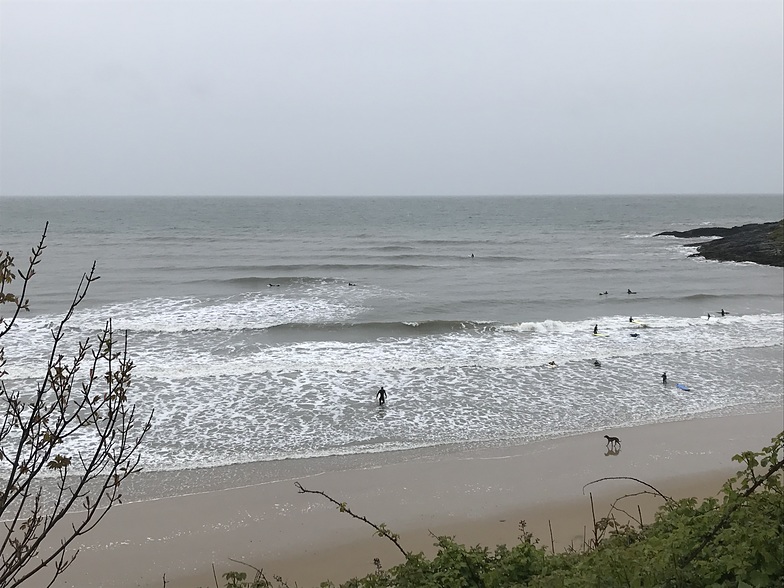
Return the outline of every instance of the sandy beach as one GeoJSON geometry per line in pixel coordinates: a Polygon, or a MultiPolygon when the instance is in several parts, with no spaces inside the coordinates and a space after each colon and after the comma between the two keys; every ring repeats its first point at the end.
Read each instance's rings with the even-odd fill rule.
{"type": "MultiPolygon", "coordinates": [[[[633,481],[612,480],[582,488],[589,482],[607,476],[639,477],[671,497],[717,495],[723,482],[739,468],[730,458],[739,451],[760,449],[784,427],[784,413],[779,409],[765,414],[696,419],[607,431],[623,440],[619,454],[608,454],[602,432],[554,439],[514,447],[422,452],[378,465],[366,457],[361,467],[322,471],[307,460],[291,460],[285,479],[130,503],[114,508],[97,529],[82,538],[81,551],[74,565],[53,584],[60,587],[164,587],[170,588],[214,586],[213,564],[218,576],[230,570],[251,571],[232,559],[263,568],[268,578],[277,575],[303,588],[331,578],[335,583],[372,572],[375,556],[388,568],[402,561],[402,556],[391,542],[374,536],[372,528],[343,514],[319,495],[299,494],[293,482],[299,481],[305,488],[324,491],[356,512],[399,533],[400,542],[407,551],[433,553],[433,535],[453,535],[460,543],[489,545],[516,543],[521,519],[548,548],[552,541],[556,550],[583,543],[586,526],[590,532],[591,508],[588,493],[592,493],[597,517],[606,515],[616,497],[643,489],[633,481]]],[[[636,513],[638,506],[648,521],[662,501],[644,496],[625,499],[625,509],[636,513]]]]}

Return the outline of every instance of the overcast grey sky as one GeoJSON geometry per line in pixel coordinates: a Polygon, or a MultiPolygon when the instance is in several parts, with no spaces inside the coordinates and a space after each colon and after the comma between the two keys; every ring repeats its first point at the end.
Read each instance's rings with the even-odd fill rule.
{"type": "Polygon", "coordinates": [[[302,195],[784,193],[784,2],[776,1],[439,1],[329,0],[205,1],[0,1],[0,195],[65,194],[118,195],[302,195]]]}

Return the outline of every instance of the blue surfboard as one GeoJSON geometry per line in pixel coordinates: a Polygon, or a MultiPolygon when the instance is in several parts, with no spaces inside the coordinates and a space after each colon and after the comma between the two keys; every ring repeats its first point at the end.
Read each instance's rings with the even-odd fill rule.
{"type": "Polygon", "coordinates": [[[685,391],[690,391],[690,388],[684,384],[680,383],[677,383],[676,386],[678,388],[685,391]]]}

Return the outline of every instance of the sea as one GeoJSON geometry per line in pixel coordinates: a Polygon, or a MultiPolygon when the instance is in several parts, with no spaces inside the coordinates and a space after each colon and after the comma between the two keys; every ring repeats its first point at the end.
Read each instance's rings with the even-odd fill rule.
{"type": "MultiPolygon", "coordinates": [[[[693,258],[693,241],[655,234],[665,231],[772,221],[784,218],[782,195],[688,196],[440,197],[0,197],[0,249],[11,251],[22,270],[47,221],[46,249],[26,292],[31,307],[1,341],[6,353],[4,385],[28,398],[44,375],[52,338],[51,327],[63,319],[83,274],[96,260],[99,277],[70,319],[61,351],[72,356],[80,340],[93,339],[108,319],[124,335],[135,367],[129,397],[141,416],[153,412],[152,427],[142,445],[141,464],[146,472],[182,472],[265,464],[278,471],[295,460],[352,456],[368,461],[373,455],[451,447],[501,446],[649,423],[781,410],[784,403],[784,279],[782,268],[693,258]],[[382,385],[388,393],[386,405],[379,407],[375,395],[382,385]]],[[[70,440],[72,452],[91,441],[87,435],[70,440]]]]}

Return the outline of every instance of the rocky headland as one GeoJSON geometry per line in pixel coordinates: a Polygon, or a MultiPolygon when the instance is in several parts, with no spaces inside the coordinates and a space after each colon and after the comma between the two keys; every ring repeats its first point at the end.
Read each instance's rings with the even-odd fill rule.
{"type": "Polygon", "coordinates": [[[722,261],[749,261],[764,265],[784,267],[784,219],[776,222],[749,224],[729,228],[719,227],[705,227],[684,231],[667,231],[657,234],[657,236],[673,236],[681,238],[721,237],[714,240],[687,244],[684,246],[697,247],[697,252],[691,256],[701,256],[707,259],[722,261]]]}

